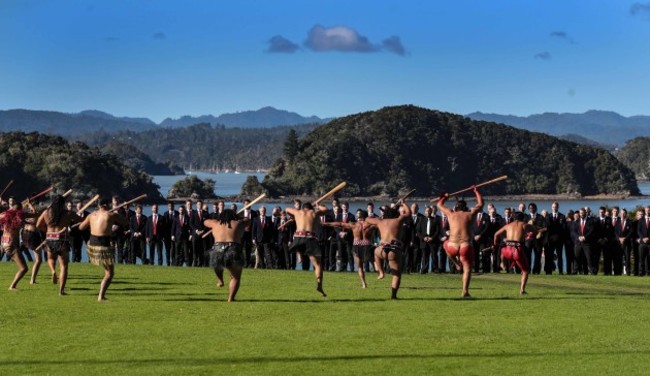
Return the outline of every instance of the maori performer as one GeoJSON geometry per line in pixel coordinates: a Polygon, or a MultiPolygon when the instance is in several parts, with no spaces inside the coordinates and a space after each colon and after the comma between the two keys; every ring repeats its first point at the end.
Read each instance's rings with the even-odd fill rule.
{"type": "Polygon", "coordinates": [[[227,209],[220,212],[216,219],[206,219],[203,223],[204,226],[210,228],[215,242],[209,252],[209,261],[210,267],[214,269],[217,279],[218,288],[224,286],[223,275],[223,268],[227,269],[230,275],[228,302],[234,302],[240,285],[244,262],[244,258],[242,250],[242,238],[246,227],[250,225],[250,219],[244,216],[241,220],[235,211],[227,209]]]}
{"type": "MultiPolygon", "coordinates": [[[[47,255],[47,261],[51,270],[55,269],[55,264],[58,258],[60,271],[59,286],[59,295],[66,295],[65,291],[65,287],[67,279],[68,256],[71,246],[68,236],[68,227],[80,219],[76,214],[67,210],[64,196],[56,194],[49,208],[44,211],[39,217],[36,226],[43,231],[46,231],[46,238],[45,247],[47,255]]],[[[56,274],[53,274],[53,283],[56,283],[56,274]]]]}
{"type": "MultiPolygon", "coordinates": [[[[43,258],[43,253],[39,247],[42,242],[42,238],[41,231],[36,226],[36,221],[33,217],[25,220],[24,226],[21,233],[22,243],[22,248],[27,250],[32,249],[34,253],[34,262],[31,275],[30,284],[36,284],[36,280],[43,258]]],[[[39,216],[38,212],[31,202],[28,202],[27,205],[32,213],[36,216],[39,216]]],[[[58,282],[55,268],[51,268],[52,280],[54,284],[58,282]]]]}
{"type": "Polygon", "coordinates": [[[400,230],[402,229],[403,223],[411,217],[411,209],[405,202],[403,198],[398,201],[399,207],[383,207],[383,217],[379,218],[375,217],[364,220],[369,224],[377,226],[380,234],[380,244],[375,250],[375,267],[379,274],[378,279],[384,279],[383,261],[387,261],[392,273],[391,288],[391,299],[397,299],[397,293],[399,289],[401,281],[401,267],[400,262],[403,248],[403,244],[400,240],[400,230]]]}
{"type": "Polygon", "coordinates": [[[321,264],[322,256],[321,249],[319,246],[317,235],[315,231],[317,225],[319,216],[329,214],[329,209],[325,206],[319,204],[316,210],[311,203],[303,203],[301,209],[291,208],[287,208],[286,211],[289,215],[293,216],[296,223],[293,242],[290,248],[292,252],[296,251],[303,260],[306,254],[314,267],[314,271],[317,282],[317,290],[323,297],[327,296],[323,289],[322,283],[323,281],[323,273],[321,264]]]}
{"type": "Polygon", "coordinates": [[[2,229],[2,236],[0,246],[0,256],[6,254],[8,259],[12,260],[16,263],[18,270],[12,282],[8,289],[16,292],[18,283],[28,271],[26,263],[19,246],[19,236],[20,230],[23,225],[26,218],[33,218],[34,214],[28,214],[23,211],[21,203],[14,201],[12,205],[9,209],[0,214],[0,226],[2,229]]]}
{"type": "Polygon", "coordinates": [[[372,241],[371,240],[376,230],[376,226],[366,222],[367,212],[360,210],[357,213],[357,222],[351,222],[347,223],[343,222],[327,222],[320,224],[326,226],[351,230],[353,235],[353,250],[354,260],[358,269],[358,274],[363,288],[367,288],[367,284],[365,278],[365,274],[363,266],[364,262],[364,256],[372,245],[372,241]]]}
{"type": "Polygon", "coordinates": [[[446,193],[441,195],[437,203],[439,210],[448,218],[450,235],[443,245],[448,257],[454,264],[457,270],[463,272],[462,282],[463,281],[462,298],[470,298],[469,287],[471,276],[471,269],[474,259],[474,251],[471,245],[471,238],[470,234],[474,216],[483,209],[483,199],[476,186],[471,186],[477,199],[477,203],[469,212],[465,200],[458,200],[453,211],[448,208],[444,205],[450,195],[446,193]]]}
{"type": "Polygon", "coordinates": [[[528,293],[525,290],[530,270],[529,261],[526,255],[525,244],[526,234],[540,232],[535,226],[525,223],[525,215],[521,212],[517,212],[514,217],[514,221],[504,226],[495,233],[493,242],[494,246],[493,249],[497,249],[501,236],[505,234],[504,246],[501,249],[501,269],[507,271],[506,260],[512,264],[516,264],[521,271],[520,294],[523,295],[528,293]]]}
{"type": "Polygon", "coordinates": [[[101,199],[99,203],[98,210],[88,215],[79,227],[80,231],[90,227],[90,237],[87,246],[87,250],[89,261],[96,265],[103,265],[105,274],[100,286],[98,301],[102,302],[107,300],[105,296],[107,290],[114,276],[115,248],[110,244],[114,229],[120,226],[127,226],[127,221],[125,217],[117,213],[110,211],[111,201],[107,199],[101,199]]]}

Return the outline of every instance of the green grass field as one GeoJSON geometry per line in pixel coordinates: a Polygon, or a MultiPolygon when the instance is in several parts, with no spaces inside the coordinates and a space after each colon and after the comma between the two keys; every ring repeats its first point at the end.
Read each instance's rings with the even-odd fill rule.
{"type": "Polygon", "coordinates": [[[0,266],[0,294],[1,330],[0,375],[35,374],[129,374],[146,375],[179,374],[445,374],[480,375],[491,374],[563,374],[582,375],[605,374],[650,374],[650,279],[635,277],[531,276],[527,297],[518,296],[518,275],[478,275],[471,281],[472,300],[460,300],[460,276],[450,275],[404,275],[399,301],[390,301],[389,280],[376,281],[374,274],[368,276],[369,289],[361,290],[356,273],[325,273],[324,285],[329,297],[319,297],[312,272],[245,270],[237,302],[226,304],[227,288],[217,289],[212,270],[142,266],[116,266],[116,277],[107,295],[109,302],[99,304],[96,300],[102,269],[88,264],[71,264],[67,296],[57,296],[57,287],[49,283],[49,269],[41,269],[39,284],[31,287],[28,276],[21,281],[18,292],[6,291],[15,272],[15,264],[2,262],[0,266]]]}

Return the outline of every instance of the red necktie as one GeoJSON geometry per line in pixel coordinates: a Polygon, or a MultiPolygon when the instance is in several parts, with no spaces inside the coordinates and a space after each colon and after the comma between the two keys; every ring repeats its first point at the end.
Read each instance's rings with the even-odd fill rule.
{"type": "Polygon", "coordinates": [[[265,221],[263,216],[261,219],[262,230],[263,229],[265,228],[265,221]]]}
{"type": "Polygon", "coordinates": [[[585,236],[584,235],[585,220],[583,218],[581,221],[581,235],[585,236]]]}
{"type": "Polygon", "coordinates": [[[154,214],[153,219],[153,227],[152,225],[153,232],[154,237],[156,234],[157,217],[157,216],[158,215],[154,214]]]}

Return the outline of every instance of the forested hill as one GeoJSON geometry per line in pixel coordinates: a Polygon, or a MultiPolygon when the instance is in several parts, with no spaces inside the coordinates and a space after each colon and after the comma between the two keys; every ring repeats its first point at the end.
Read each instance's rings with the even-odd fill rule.
{"type": "Polygon", "coordinates": [[[325,192],[340,181],[346,181],[345,195],[395,195],[406,189],[417,189],[417,195],[433,196],[443,191],[451,191],[502,175],[509,175],[508,183],[497,183],[482,189],[487,194],[561,194],[590,195],[603,193],[636,195],[640,193],[632,172],[609,153],[601,149],[560,140],[548,135],[526,131],[499,124],[471,120],[463,116],[410,106],[397,106],[336,119],[316,129],[303,139],[277,162],[262,184],[272,195],[283,195],[325,192]]]}
{"type": "Polygon", "coordinates": [[[650,179],[650,137],[638,137],[629,141],[620,149],[616,155],[620,161],[631,168],[638,178],[646,180],[650,179]]]}
{"type": "Polygon", "coordinates": [[[109,134],[105,132],[100,132],[79,136],[78,140],[91,145],[101,146],[110,142],[116,141],[132,145],[159,163],[173,162],[187,168],[191,165],[193,169],[208,169],[251,170],[269,168],[282,154],[283,144],[291,130],[295,131],[298,136],[304,135],[316,128],[320,124],[307,124],[298,126],[248,129],[236,128],[227,128],[223,126],[212,126],[208,124],[198,124],[189,127],[181,128],[163,128],[155,130],[140,132],[120,132],[116,134],[109,134]]]}
{"type": "Polygon", "coordinates": [[[13,132],[0,134],[0,168],[1,190],[12,178],[14,182],[3,198],[12,195],[21,200],[34,192],[42,190],[52,185],[60,193],[70,189],[74,189],[73,198],[89,198],[96,193],[107,197],[117,194],[126,200],[146,193],[149,198],[143,202],[162,202],[163,198],[158,191],[159,186],[152,182],[152,178],[143,172],[126,166],[113,155],[105,153],[81,143],[71,143],[60,137],[34,133],[13,132]]]}

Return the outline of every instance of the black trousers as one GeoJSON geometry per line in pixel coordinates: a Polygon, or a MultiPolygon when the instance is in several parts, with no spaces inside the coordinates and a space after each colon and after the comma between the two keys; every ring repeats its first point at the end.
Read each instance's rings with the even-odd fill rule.
{"type": "Polygon", "coordinates": [[[566,268],[566,273],[571,275],[575,273],[575,258],[574,243],[569,241],[568,241],[564,244],[565,248],[566,268]]]}
{"type": "Polygon", "coordinates": [[[640,243],[639,246],[639,252],[638,250],[639,256],[639,274],[640,276],[644,276],[648,275],[648,257],[650,250],[650,243],[640,243]]]}
{"type": "MultiPolygon", "coordinates": [[[[590,244],[587,242],[578,242],[574,244],[575,262],[575,271],[580,274],[588,274],[594,272],[593,263],[592,250],[590,244]]],[[[595,272],[592,273],[595,274],[595,272]]]]}
{"type": "Polygon", "coordinates": [[[538,239],[526,239],[525,243],[527,251],[527,255],[529,258],[529,265],[533,274],[539,274],[541,271],[541,265],[542,245],[538,239]],[[534,255],[534,260],[532,259],[534,255]]]}
{"type": "Polygon", "coordinates": [[[136,258],[141,258],[143,264],[146,264],[146,242],[144,237],[140,237],[136,238],[134,236],[131,240],[131,244],[130,249],[128,253],[128,263],[132,264],[136,264],[136,258]]]}
{"type": "MultiPolygon", "coordinates": [[[[174,251],[172,261],[172,265],[177,266],[181,266],[186,263],[189,258],[190,248],[191,250],[191,245],[188,239],[176,239],[175,244],[174,251]]],[[[190,265],[188,262],[188,266],[190,265]]]]}
{"type": "Polygon", "coordinates": [[[545,249],[545,260],[544,269],[547,274],[552,274],[553,270],[555,266],[554,258],[558,259],[557,260],[557,267],[559,274],[563,274],[563,269],[564,265],[563,258],[563,251],[564,241],[556,235],[550,235],[548,243],[545,249]]]}
{"type": "Polygon", "coordinates": [[[157,255],[158,265],[163,265],[163,241],[160,237],[155,237],[150,239],[149,244],[149,264],[153,266],[155,257],[157,255]]]}
{"type": "Polygon", "coordinates": [[[341,266],[339,271],[345,271],[349,268],[350,271],[354,271],[354,266],[353,247],[352,242],[346,239],[338,239],[338,247],[340,255],[341,261],[341,266]]]}

